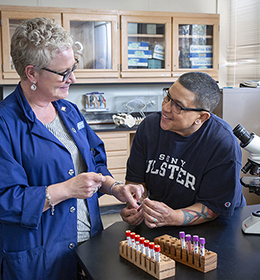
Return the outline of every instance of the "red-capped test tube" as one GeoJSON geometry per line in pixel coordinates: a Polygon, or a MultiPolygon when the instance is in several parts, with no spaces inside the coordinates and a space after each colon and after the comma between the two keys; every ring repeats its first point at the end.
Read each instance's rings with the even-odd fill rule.
{"type": "Polygon", "coordinates": [[[186,234],[185,237],[187,248],[187,254],[192,250],[191,237],[191,235],[190,234],[186,234]]]}
{"type": "Polygon", "coordinates": [[[141,253],[144,254],[145,254],[145,250],[144,246],[145,238],[144,237],[140,237],[140,241],[141,253]]]}
{"type": "Polygon", "coordinates": [[[136,233],[135,232],[131,232],[130,236],[131,238],[131,245],[134,250],[135,248],[135,237],[136,233]]]}
{"type": "Polygon", "coordinates": [[[154,242],[150,242],[149,245],[150,256],[151,258],[155,258],[155,253],[154,249],[155,247],[155,243],[154,242]]]}
{"type": "Polygon", "coordinates": [[[199,248],[198,244],[199,238],[197,235],[194,235],[193,238],[193,244],[194,254],[199,253],[199,248]]]}
{"type": "Polygon", "coordinates": [[[182,249],[185,249],[186,248],[185,241],[185,233],[186,232],[183,231],[179,232],[179,235],[181,242],[182,249]]]}
{"type": "Polygon", "coordinates": [[[160,245],[155,245],[155,249],[154,247],[155,253],[155,260],[156,262],[160,262],[160,252],[161,250],[160,245]]]}
{"type": "Polygon", "coordinates": [[[145,240],[144,243],[145,251],[145,255],[149,257],[150,257],[149,245],[150,241],[149,240],[145,240]]]}
{"type": "Polygon", "coordinates": [[[137,234],[135,237],[135,241],[136,251],[140,251],[140,235],[137,234]]]}
{"type": "Polygon", "coordinates": [[[131,236],[131,231],[130,230],[126,230],[125,233],[127,241],[127,245],[130,246],[131,246],[131,239],[130,234],[131,236]]]}
{"type": "Polygon", "coordinates": [[[200,239],[199,237],[200,251],[200,255],[203,256],[205,255],[205,238],[201,237],[200,239]]]}

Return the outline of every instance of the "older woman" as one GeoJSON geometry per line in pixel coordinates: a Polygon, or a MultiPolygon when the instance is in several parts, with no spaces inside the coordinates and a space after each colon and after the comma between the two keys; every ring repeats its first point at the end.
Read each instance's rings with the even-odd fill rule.
{"type": "Polygon", "coordinates": [[[81,242],[98,233],[103,229],[99,211],[98,198],[102,193],[110,193],[123,202],[128,202],[134,207],[138,207],[137,202],[143,192],[143,187],[139,185],[126,185],[113,179],[106,166],[106,157],[103,143],[90,128],[77,107],[64,99],[68,96],[69,85],[75,82],[74,72],[78,62],[74,56],[72,38],[61,26],[46,18],[36,18],[23,22],[16,30],[11,41],[11,55],[17,72],[21,80],[14,92],[0,103],[0,224],[0,279],[76,279],[76,261],[73,255],[73,249],[81,242]]]}

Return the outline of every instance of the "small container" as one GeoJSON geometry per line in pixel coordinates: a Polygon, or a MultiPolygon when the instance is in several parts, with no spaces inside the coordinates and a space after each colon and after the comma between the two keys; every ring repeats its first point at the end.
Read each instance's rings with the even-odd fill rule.
{"type": "Polygon", "coordinates": [[[130,234],[131,236],[131,231],[130,230],[126,230],[125,233],[127,241],[127,245],[130,246],[131,246],[131,239],[130,234]]]}
{"type": "Polygon", "coordinates": [[[200,250],[200,254],[201,256],[205,256],[205,238],[201,237],[200,239],[199,237],[200,250]]]}
{"type": "Polygon", "coordinates": [[[131,236],[130,234],[131,238],[131,245],[134,250],[135,248],[135,237],[136,233],[135,232],[131,232],[131,236]]]}
{"type": "Polygon", "coordinates": [[[194,235],[193,238],[193,244],[194,254],[199,253],[199,249],[198,245],[199,237],[196,235],[194,235]]]}
{"type": "Polygon", "coordinates": [[[145,250],[144,246],[145,238],[144,237],[140,237],[140,241],[141,253],[144,254],[145,254],[145,250]]]}
{"type": "Polygon", "coordinates": [[[149,245],[150,256],[151,258],[155,258],[155,253],[154,249],[155,247],[155,243],[154,242],[150,242],[149,245]]]}
{"type": "Polygon", "coordinates": [[[160,252],[161,250],[160,245],[155,245],[154,252],[155,250],[155,260],[156,262],[160,262],[160,252]]]}
{"type": "Polygon", "coordinates": [[[185,249],[186,248],[185,241],[185,232],[183,231],[181,231],[180,230],[179,235],[181,242],[182,249],[185,249]]]}
{"type": "Polygon", "coordinates": [[[191,250],[192,251],[191,236],[190,234],[186,234],[185,238],[187,247],[187,252],[188,254],[191,250]]]}
{"type": "Polygon", "coordinates": [[[140,235],[136,235],[135,238],[135,245],[136,251],[140,251],[140,235]]]}
{"type": "Polygon", "coordinates": [[[150,257],[149,245],[150,241],[149,240],[145,240],[144,242],[145,252],[146,256],[150,257]]]}

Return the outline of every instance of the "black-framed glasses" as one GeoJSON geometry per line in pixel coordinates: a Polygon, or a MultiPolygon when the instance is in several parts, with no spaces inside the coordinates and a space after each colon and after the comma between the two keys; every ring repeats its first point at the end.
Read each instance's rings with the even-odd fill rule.
{"type": "Polygon", "coordinates": [[[79,62],[79,61],[75,56],[75,62],[71,69],[71,70],[63,72],[64,73],[60,73],[56,71],[46,68],[45,67],[41,69],[48,71],[52,73],[59,74],[57,75],[63,76],[63,78],[62,82],[66,81],[72,72],[74,72],[77,67],[77,66],[79,62]]]}
{"type": "Polygon", "coordinates": [[[173,111],[177,114],[180,114],[182,110],[183,111],[205,111],[210,113],[210,111],[202,108],[191,108],[183,107],[180,105],[173,99],[172,98],[169,93],[169,88],[163,88],[163,102],[165,103],[169,103],[167,102],[171,101],[171,107],[173,111]]]}

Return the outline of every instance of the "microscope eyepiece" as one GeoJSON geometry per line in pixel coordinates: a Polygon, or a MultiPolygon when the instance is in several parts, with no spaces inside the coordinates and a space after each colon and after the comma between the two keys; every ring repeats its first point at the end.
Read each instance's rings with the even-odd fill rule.
{"type": "Polygon", "coordinates": [[[241,141],[241,145],[242,147],[245,146],[251,141],[254,134],[250,134],[241,124],[238,124],[233,130],[234,135],[241,141]]]}

